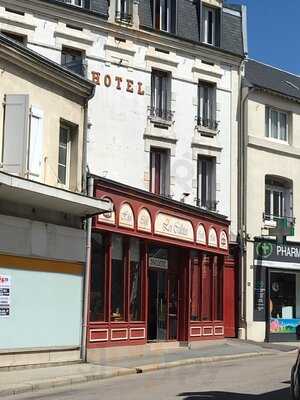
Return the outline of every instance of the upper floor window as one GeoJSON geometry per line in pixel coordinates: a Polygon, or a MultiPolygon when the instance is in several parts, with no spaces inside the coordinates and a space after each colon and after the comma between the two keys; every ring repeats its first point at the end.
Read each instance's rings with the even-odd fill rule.
{"type": "Polygon", "coordinates": [[[84,65],[84,61],[83,63],[84,58],[83,54],[81,51],[73,49],[67,47],[63,47],[62,49],[61,60],[61,65],[69,69],[78,74],[83,75],[85,74],[84,65]]]}
{"type": "Polygon", "coordinates": [[[84,7],[85,5],[85,0],[67,0],[65,1],[68,5],[69,4],[80,7],[84,7]]]}
{"type": "Polygon", "coordinates": [[[212,157],[198,156],[197,175],[197,205],[204,208],[214,211],[216,211],[216,159],[212,157]]]}
{"type": "Polygon", "coordinates": [[[270,138],[287,142],[288,140],[288,113],[271,107],[266,107],[266,136],[270,138]]]}
{"type": "Polygon", "coordinates": [[[202,28],[203,42],[210,45],[217,46],[219,45],[220,37],[220,11],[215,8],[204,6],[202,8],[202,28]]]}
{"type": "Polygon", "coordinates": [[[171,102],[171,74],[167,72],[156,70],[152,70],[151,91],[151,103],[150,116],[156,118],[167,121],[172,121],[171,102]]]}
{"type": "Polygon", "coordinates": [[[217,130],[216,113],[216,85],[207,82],[199,81],[198,88],[198,109],[197,124],[200,126],[205,127],[212,130],[217,130]]]}
{"type": "Polygon", "coordinates": [[[64,186],[68,187],[70,180],[70,171],[71,149],[71,129],[69,126],[62,124],[60,127],[59,145],[58,164],[58,182],[64,186]]]}
{"type": "Polygon", "coordinates": [[[7,37],[22,44],[26,45],[26,38],[25,36],[9,32],[3,31],[1,33],[7,37]]]}
{"type": "Polygon", "coordinates": [[[282,178],[274,177],[267,175],[265,179],[265,211],[264,220],[274,220],[284,218],[286,217],[289,218],[293,216],[292,181],[282,178]]]}
{"type": "Polygon", "coordinates": [[[170,158],[168,149],[155,148],[151,148],[150,155],[150,192],[160,195],[165,195],[165,196],[169,195],[170,187],[170,158]]]}
{"type": "Polygon", "coordinates": [[[133,4],[131,3],[134,1],[130,0],[116,0],[116,19],[119,21],[130,23],[132,22],[132,12],[133,12],[132,8],[133,4]]]}
{"type": "Polygon", "coordinates": [[[171,33],[175,33],[176,11],[176,0],[154,0],[154,25],[156,29],[164,31],[171,33]]]}

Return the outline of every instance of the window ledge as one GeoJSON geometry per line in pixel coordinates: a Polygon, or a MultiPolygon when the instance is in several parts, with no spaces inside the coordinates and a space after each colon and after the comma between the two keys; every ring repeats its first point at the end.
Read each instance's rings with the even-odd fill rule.
{"type": "Polygon", "coordinates": [[[149,117],[151,123],[162,126],[163,127],[171,127],[174,122],[173,120],[169,121],[170,120],[166,120],[158,117],[149,117]]]}
{"type": "Polygon", "coordinates": [[[215,137],[219,132],[219,130],[217,129],[211,129],[201,125],[196,125],[196,128],[199,133],[204,136],[215,137]]]}

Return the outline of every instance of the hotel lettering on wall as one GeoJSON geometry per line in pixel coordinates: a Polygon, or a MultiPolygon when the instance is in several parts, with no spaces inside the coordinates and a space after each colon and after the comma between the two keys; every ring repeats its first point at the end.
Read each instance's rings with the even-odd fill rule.
{"type": "Polygon", "coordinates": [[[142,96],[145,94],[144,88],[142,82],[136,82],[130,79],[125,78],[120,76],[112,76],[109,74],[103,74],[99,72],[93,71],[92,70],[91,75],[92,81],[99,86],[103,86],[107,88],[113,88],[117,90],[124,90],[129,93],[136,93],[142,96]]]}

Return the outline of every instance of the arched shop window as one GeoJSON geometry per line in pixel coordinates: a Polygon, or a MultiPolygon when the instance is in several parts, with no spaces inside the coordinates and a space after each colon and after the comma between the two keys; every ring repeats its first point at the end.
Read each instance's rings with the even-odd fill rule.
{"type": "Polygon", "coordinates": [[[143,270],[141,244],[140,240],[132,238],[128,239],[120,235],[113,234],[109,235],[93,232],[92,237],[92,270],[90,296],[90,321],[93,322],[113,321],[111,322],[126,321],[140,321],[142,318],[141,305],[141,298],[143,270]]]}

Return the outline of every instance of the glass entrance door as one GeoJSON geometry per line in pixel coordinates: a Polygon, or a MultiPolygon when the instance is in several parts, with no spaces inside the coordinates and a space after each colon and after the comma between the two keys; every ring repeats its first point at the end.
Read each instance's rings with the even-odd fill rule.
{"type": "Polygon", "coordinates": [[[149,269],[149,284],[148,291],[149,289],[148,311],[148,340],[153,341],[157,341],[178,340],[178,299],[179,287],[178,276],[175,274],[169,274],[168,271],[159,269],[149,269]]]}
{"type": "Polygon", "coordinates": [[[158,269],[157,270],[153,270],[149,269],[149,285],[148,289],[149,293],[148,306],[148,340],[153,341],[163,341],[167,340],[167,282],[167,271],[158,269]]]}

